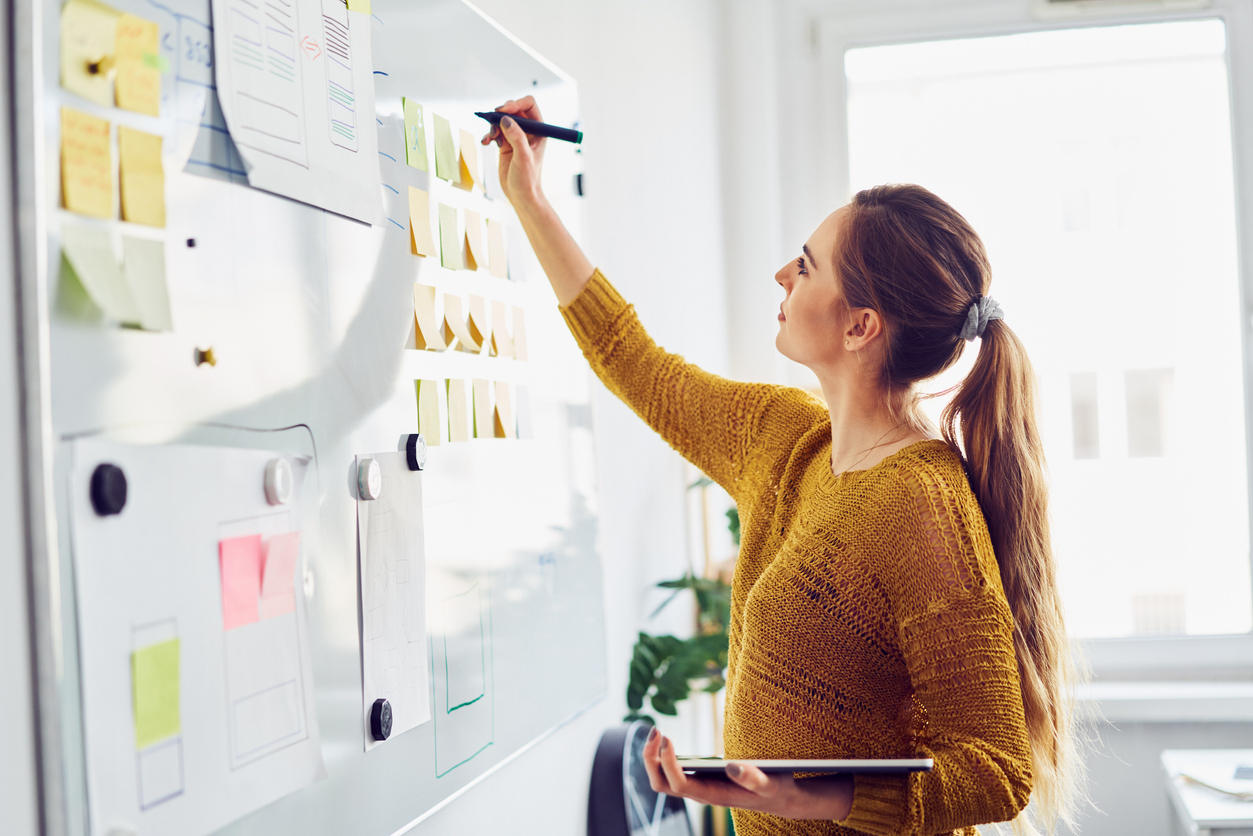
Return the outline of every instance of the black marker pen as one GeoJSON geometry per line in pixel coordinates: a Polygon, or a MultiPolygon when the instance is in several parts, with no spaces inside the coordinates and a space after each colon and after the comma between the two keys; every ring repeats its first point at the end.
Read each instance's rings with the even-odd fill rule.
{"type": "Polygon", "coordinates": [[[496,111],[492,112],[476,112],[475,115],[493,124],[498,126],[503,117],[510,116],[524,132],[536,136],[546,137],[569,142],[576,144],[580,144],[583,138],[583,132],[572,129],[565,128],[501,112],[496,111]]]}

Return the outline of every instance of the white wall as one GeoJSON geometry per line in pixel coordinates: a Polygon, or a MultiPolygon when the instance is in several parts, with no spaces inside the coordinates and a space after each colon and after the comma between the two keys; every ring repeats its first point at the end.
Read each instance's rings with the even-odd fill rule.
{"type": "MultiPolygon", "coordinates": [[[[590,257],[636,307],[654,339],[715,372],[727,372],[727,340],[719,150],[718,5],[717,1],[608,3],[601,0],[477,0],[478,7],[579,82],[585,162],[586,248],[590,257]]],[[[687,558],[684,507],[685,464],[631,412],[598,385],[594,402],[600,491],[601,549],[605,570],[609,695],[607,699],[416,828],[414,833],[483,833],[508,828],[510,833],[560,836],[586,833],[586,802],[591,761],[600,733],[624,716],[628,662],[637,631],[676,632],[690,627],[690,614],[675,606],[651,623],[643,620],[661,599],[652,584],[684,573],[687,558]]],[[[682,718],[662,725],[681,742],[693,734],[693,720],[682,718]]]]}
{"type": "MultiPolygon", "coordinates": [[[[7,53],[0,65],[0,461],[6,464],[0,471],[0,832],[22,836],[36,833],[37,821],[34,740],[23,535],[24,529],[20,466],[22,452],[19,419],[16,289],[14,278],[11,149],[10,57],[7,53]]],[[[0,43],[8,43],[9,14],[0,14],[0,43]]]]}

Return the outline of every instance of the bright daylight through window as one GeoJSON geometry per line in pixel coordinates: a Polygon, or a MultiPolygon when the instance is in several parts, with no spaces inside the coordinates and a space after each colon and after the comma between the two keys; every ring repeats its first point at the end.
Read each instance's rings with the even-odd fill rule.
{"type": "MultiPolygon", "coordinates": [[[[1244,633],[1251,627],[1248,492],[1239,282],[1224,24],[1208,20],[1069,30],[854,49],[846,52],[851,186],[854,191],[883,182],[916,182],[934,191],[961,211],[985,240],[993,266],[992,292],[1027,347],[1040,381],[1042,429],[1051,477],[1054,541],[1072,636],[1244,633]]],[[[975,353],[968,350],[957,372],[964,374],[975,353]]],[[[956,381],[951,378],[927,385],[934,392],[956,381]]]]}

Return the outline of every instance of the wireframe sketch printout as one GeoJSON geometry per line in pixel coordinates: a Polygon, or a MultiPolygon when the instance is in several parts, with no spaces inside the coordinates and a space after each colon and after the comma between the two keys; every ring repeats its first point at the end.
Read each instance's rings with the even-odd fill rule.
{"type": "Polygon", "coordinates": [[[405,453],[384,453],[371,456],[382,470],[382,486],[376,500],[357,499],[361,597],[364,735],[367,750],[380,743],[371,735],[370,712],[377,698],[389,701],[392,713],[391,738],[431,720],[428,642],[426,627],[426,582],[421,472],[409,471],[405,453]]]}
{"type": "Polygon", "coordinates": [[[300,497],[308,460],[264,451],[204,446],[128,445],[98,440],[75,440],[68,488],[79,615],[80,659],[89,810],[92,836],[105,836],[114,829],[158,836],[202,836],[325,776],[314,706],[305,605],[297,579],[302,575],[300,497]],[[120,513],[101,515],[92,499],[93,474],[104,464],[121,469],[127,489],[120,513]],[[282,456],[291,465],[296,487],[287,504],[269,505],[263,488],[267,463],[282,456]]]}
{"type": "Polygon", "coordinates": [[[348,10],[345,0],[212,0],[217,93],[230,135],[244,161],[250,185],[376,225],[384,222],[381,192],[370,37],[370,16],[348,10]]]}

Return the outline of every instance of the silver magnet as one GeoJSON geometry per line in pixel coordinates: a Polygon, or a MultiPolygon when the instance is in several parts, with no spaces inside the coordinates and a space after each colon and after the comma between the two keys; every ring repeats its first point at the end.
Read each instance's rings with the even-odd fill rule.
{"type": "Polygon", "coordinates": [[[382,478],[381,467],[374,458],[366,458],[359,463],[358,472],[358,488],[360,498],[366,500],[375,500],[380,496],[382,487],[382,478]]]}
{"type": "Polygon", "coordinates": [[[291,499],[294,483],[294,479],[290,463],[284,458],[276,458],[269,461],[266,466],[264,476],[264,488],[267,501],[270,505],[284,505],[291,499]]]}

